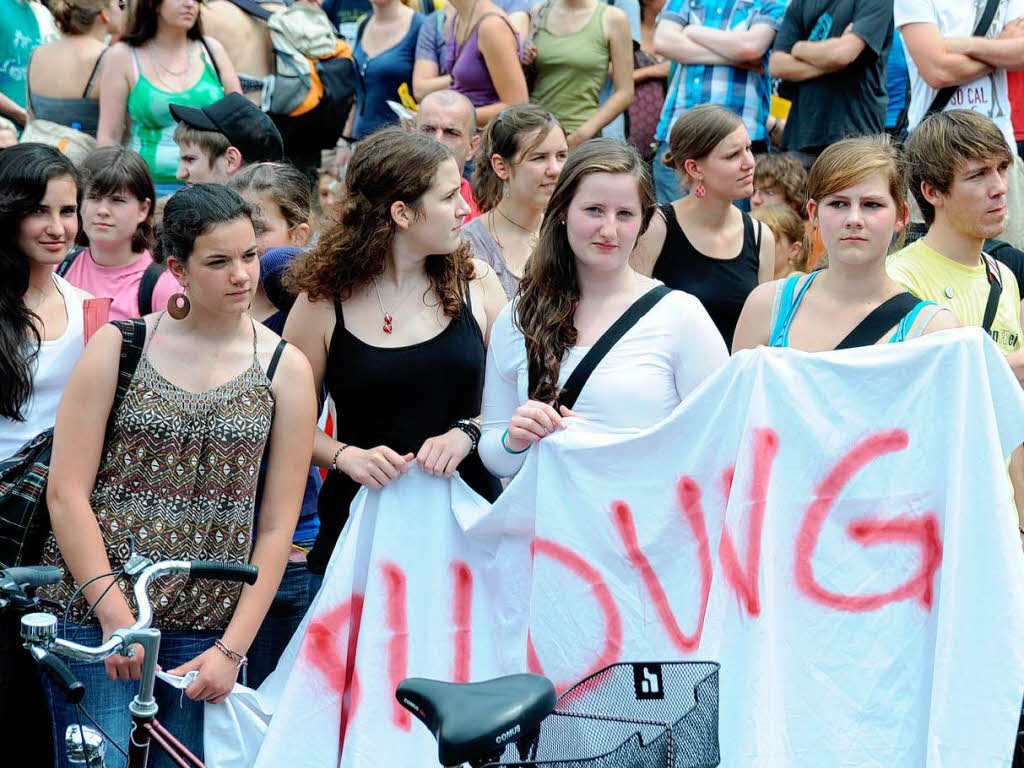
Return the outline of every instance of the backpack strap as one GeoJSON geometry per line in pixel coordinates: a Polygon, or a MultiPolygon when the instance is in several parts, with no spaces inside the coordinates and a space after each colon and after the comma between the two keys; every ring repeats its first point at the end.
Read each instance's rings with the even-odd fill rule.
{"type": "Polygon", "coordinates": [[[573,371],[556,399],[556,406],[563,405],[571,410],[587,381],[597,366],[619,340],[663,298],[673,290],[664,285],[658,285],[650,290],[634,302],[618,320],[605,332],[588,352],[573,371]]]}
{"type": "Polygon", "coordinates": [[[127,321],[113,321],[123,336],[119,363],[117,385],[108,423],[108,430],[123,399],[129,388],[142,355],[147,331],[146,322],[140,319],[135,319],[127,321]]]}
{"type": "Polygon", "coordinates": [[[157,283],[165,270],[164,266],[156,262],[152,262],[147,267],[143,274],[139,287],[138,294],[138,304],[140,316],[144,316],[153,312],[153,306],[152,306],[154,291],[157,283]]]}
{"type": "Polygon", "coordinates": [[[993,258],[983,251],[981,257],[986,270],[986,276],[989,282],[990,288],[983,319],[982,327],[986,334],[990,334],[992,325],[996,315],[1002,291],[1002,281],[999,267],[993,258]]]}
{"type": "Polygon", "coordinates": [[[82,252],[84,248],[77,246],[72,248],[66,256],[60,263],[54,271],[57,276],[64,277],[71,267],[77,258],[82,252]]]}
{"type": "Polygon", "coordinates": [[[898,325],[903,318],[917,306],[920,300],[909,292],[905,291],[882,303],[866,316],[834,349],[838,350],[873,345],[890,329],[898,325]]]}
{"type": "MultiPolygon", "coordinates": [[[[986,37],[994,19],[997,10],[1000,5],[999,0],[987,0],[985,7],[972,34],[975,37],[986,37]]],[[[937,93],[925,114],[927,116],[944,110],[960,85],[953,85],[940,89],[937,93]]]]}
{"type": "Polygon", "coordinates": [[[279,363],[283,351],[287,345],[287,342],[283,339],[281,339],[276,347],[266,372],[267,379],[272,381],[279,363]]]}
{"type": "MultiPolygon", "coordinates": [[[[264,8],[255,0],[227,0],[248,15],[266,21],[274,14],[264,8]]],[[[290,0],[281,0],[282,4],[290,5],[290,0]]]]}

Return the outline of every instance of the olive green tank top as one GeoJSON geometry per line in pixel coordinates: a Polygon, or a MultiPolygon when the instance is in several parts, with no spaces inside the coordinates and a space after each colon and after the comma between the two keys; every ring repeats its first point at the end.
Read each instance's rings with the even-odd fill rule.
{"type": "Polygon", "coordinates": [[[224,97],[224,90],[202,44],[195,43],[193,49],[203,58],[204,68],[199,80],[188,89],[176,92],[161,89],[144,76],[139,66],[136,48],[131,49],[138,78],[129,95],[127,107],[131,122],[131,130],[128,146],[142,156],[150,169],[156,184],[173,184],[177,182],[176,175],[179,159],[179,150],[173,139],[176,122],[170,112],[169,105],[174,104],[202,108],[224,97]]]}
{"type": "Polygon", "coordinates": [[[607,78],[610,56],[609,47],[604,35],[602,22],[606,4],[600,1],[588,22],[576,33],[561,35],[550,33],[544,23],[544,10],[540,15],[540,22],[533,39],[536,50],[536,78],[531,100],[550,110],[558,119],[567,133],[573,132],[592,116],[599,106],[600,94],[607,78]]]}

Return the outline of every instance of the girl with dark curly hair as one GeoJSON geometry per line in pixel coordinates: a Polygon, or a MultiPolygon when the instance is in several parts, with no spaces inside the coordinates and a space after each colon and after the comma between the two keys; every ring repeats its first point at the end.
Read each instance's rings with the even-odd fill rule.
{"type": "Polygon", "coordinates": [[[307,564],[312,575],[322,575],[360,485],[380,489],[406,471],[413,460],[431,474],[450,476],[456,470],[477,491],[493,501],[501,487],[474,455],[487,345],[491,325],[507,299],[495,274],[486,264],[471,258],[469,246],[460,244],[459,226],[469,209],[460,193],[460,172],[449,150],[432,139],[393,128],[377,132],[361,142],[351,158],[346,177],[346,193],[339,221],[291,268],[291,287],[299,293],[283,335],[302,349],[312,364],[317,391],[325,384],[337,408],[337,441],[319,431],[314,445],[314,464],[331,469],[319,499],[321,528],[307,564]]]}
{"type": "Polygon", "coordinates": [[[515,300],[500,315],[492,332],[484,396],[484,431],[480,448],[486,467],[499,476],[512,476],[521,466],[528,447],[564,426],[564,418],[574,416],[618,428],[647,428],[667,417],[687,394],[728,359],[724,343],[707,312],[694,296],[670,289],[630,268],[629,258],[655,212],[653,182],[636,149],[610,139],[593,139],[570,153],[549,203],[536,248],[530,257],[515,300]],[[640,315],[598,363],[576,396],[573,411],[565,406],[564,389],[573,372],[602,336],[627,313],[640,315]]]}

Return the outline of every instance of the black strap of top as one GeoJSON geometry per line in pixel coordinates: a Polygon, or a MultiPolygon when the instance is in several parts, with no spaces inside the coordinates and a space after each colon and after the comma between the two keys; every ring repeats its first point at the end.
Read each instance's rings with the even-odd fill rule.
{"type": "Polygon", "coordinates": [[[1002,284],[1000,272],[998,266],[988,254],[982,252],[982,258],[990,288],[983,319],[982,327],[986,334],[990,333],[996,314],[1002,290],[1002,284]]]}
{"type": "Polygon", "coordinates": [[[91,90],[95,79],[100,67],[101,63],[109,48],[104,48],[97,59],[87,81],[82,97],[84,99],[88,98],[89,93],[91,90]]]}
{"type": "Polygon", "coordinates": [[[836,346],[835,350],[852,348],[872,345],[878,342],[882,335],[899,323],[920,301],[909,292],[903,292],[883,302],[870,313],[836,346]]]}
{"type": "Polygon", "coordinates": [[[658,285],[636,300],[626,311],[597,341],[580,362],[569,377],[556,400],[556,405],[562,405],[569,409],[573,408],[585,384],[597,366],[619,340],[665,296],[672,290],[664,285],[658,285]]]}
{"type": "Polygon", "coordinates": [[[281,339],[276,347],[267,369],[266,375],[268,380],[272,381],[282,354],[284,349],[287,345],[287,342],[283,339],[281,339]]]}
{"type": "Polygon", "coordinates": [[[219,82],[223,84],[221,78],[221,73],[216,60],[205,39],[201,37],[199,41],[208,59],[214,70],[219,82]]]}

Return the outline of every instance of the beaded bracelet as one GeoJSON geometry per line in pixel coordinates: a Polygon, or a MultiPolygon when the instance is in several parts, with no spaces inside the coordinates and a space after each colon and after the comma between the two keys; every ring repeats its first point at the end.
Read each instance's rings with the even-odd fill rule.
{"type": "Polygon", "coordinates": [[[509,435],[509,429],[506,429],[503,434],[501,440],[502,446],[507,453],[512,455],[516,455],[524,453],[528,450],[530,446],[528,444],[525,448],[518,450],[514,450],[508,447],[506,441],[509,435]]]}
{"type": "Polygon", "coordinates": [[[481,434],[480,428],[475,421],[467,419],[461,419],[456,421],[452,428],[458,429],[468,436],[471,440],[471,452],[476,451],[478,446],[481,434]]]}
{"type": "Polygon", "coordinates": [[[246,656],[236,652],[227,647],[220,638],[215,641],[215,647],[232,660],[240,667],[247,666],[248,660],[246,656]]]}
{"type": "Polygon", "coordinates": [[[337,462],[338,458],[342,452],[350,446],[349,444],[343,444],[335,453],[330,465],[330,470],[334,472],[340,471],[337,462]]]}

